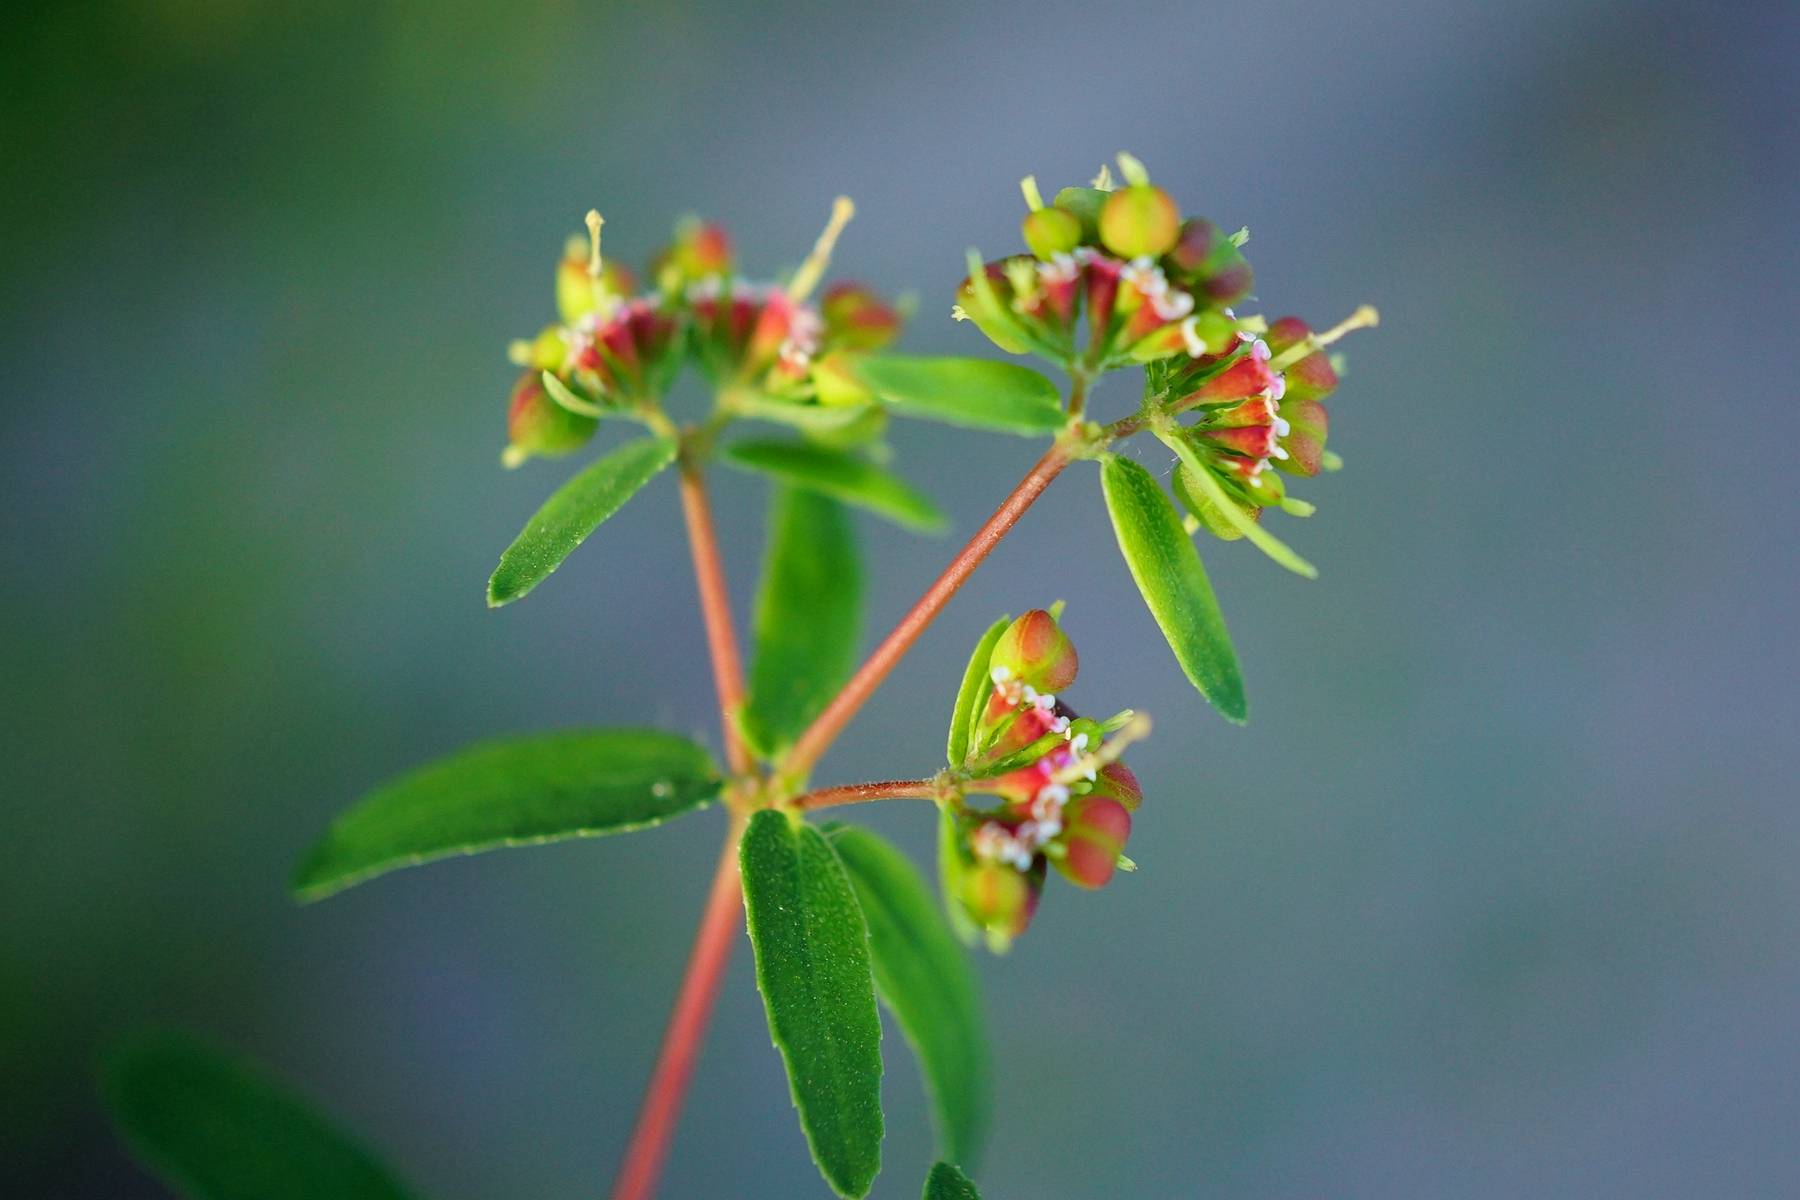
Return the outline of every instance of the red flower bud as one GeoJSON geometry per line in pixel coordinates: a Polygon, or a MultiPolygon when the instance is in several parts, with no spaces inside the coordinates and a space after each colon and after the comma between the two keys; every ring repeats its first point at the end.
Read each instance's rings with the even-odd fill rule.
{"type": "Polygon", "coordinates": [[[1122,805],[1128,812],[1135,811],[1142,803],[1142,789],[1134,773],[1121,762],[1112,762],[1101,767],[1088,795],[1111,798],[1122,805]]]}
{"type": "Polygon", "coordinates": [[[1277,467],[1289,473],[1309,477],[1318,474],[1322,467],[1328,431],[1328,415],[1325,406],[1313,400],[1303,399],[1298,401],[1283,401],[1281,412],[1289,427],[1289,433],[1281,439],[1281,448],[1285,450],[1287,457],[1276,462],[1277,467]]]}
{"type": "MultiPolygon", "coordinates": [[[[1286,366],[1287,396],[1295,400],[1321,400],[1334,391],[1340,380],[1324,350],[1319,349],[1286,366]]],[[[1312,336],[1312,329],[1299,317],[1288,316],[1272,322],[1264,338],[1274,355],[1278,357],[1295,345],[1312,336]]]]}
{"type": "Polygon", "coordinates": [[[1230,305],[1249,295],[1253,285],[1253,274],[1239,247],[1226,235],[1209,221],[1193,217],[1182,226],[1178,240],[1167,256],[1171,277],[1196,291],[1214,305],[1230,305]]]}
{"type": "Polygon", "coordinates": [[[1109,797],[1090,794],[1071,799],[1063,810],[1064,829],[1058,841],[1064,852],[1053,858],[1058,871],[1078,886],[1094,889],[1104,886],[1111,878],[1130,834],[1131,816],[1124,805],[1109,797]]]}
{"type": "Polygon", "coordinates": [[[533,456],[551,457],[569,453],[585,444],[592,436],[599,423],[596,418],[571,412],[555,402],[546,392],[539,370],[527,370],[515,384],[509,406],[507,422],[509,444],[502,458],[507,466],[516,466],[533,456]]]}
{"type": "Polygon", "coordinates": [[[677,293],[688,284],[728,274],[734,269],[731,240],[722,226],[690,219],[678,224],[672,242],[652,257],[649,271],[661,289],[668,293],[677,293]]]}
{"type": "Polygon", "coordinates": [[[1055,692],[1067,687],[1076,678],[1078,659],[1074,647],[1053,617],[1046,610],[1033,610],[1018,617],[1002,634],[990,655],[990,670],[1004,672],[1005,678],[1041,692],[1055,692]]]}
{"type": "Polygon", "coordinates": [[[825,341],[833,347],[867,351],[879,350],[892,343],[899,335],[902,322],[899,313],[869,289],[859,284],[840,282],[827,288],[820,300],[820,309],[825,325],[825,341]]]}

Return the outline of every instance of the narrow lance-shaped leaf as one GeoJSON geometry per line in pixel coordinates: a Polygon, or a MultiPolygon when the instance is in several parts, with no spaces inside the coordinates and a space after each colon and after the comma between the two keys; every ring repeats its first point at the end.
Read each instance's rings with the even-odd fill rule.
{"type": "Polygon", "coordinates": [[[1158,433],[1158,437],[1175,452],[1187,468],[1193,483],[1224,519],[1278,564],[1306,578],[1316,578],[1318,573],[1316,568],[1242,511],[1242,507],[1227,496],[1219,482],[1204,465],[1191,445],[1179,435],[1158,433]]]}
{"type": "Polygon", "coordinates": [[[842,506],[828,496],[784,485],[775,491],[770,522],[770,539],[755,616],[755,651],[743,724],[749,739],[767,756],[781,750],[817,714],[854,665],[863,585],[852,524],[842,506]]]}
{"type": "Polygon", "coordinates": [[[496,608],[526,595],[556,569],[571,552],[645,484],[674,460],[678,447],[668,439],[642,439],[625,444],[586,467],[551,495],[504,553],[488,584],[488,603],[496,608]]]}
{"type": "Polygon", "coordinates": [[[989,666],[989,661],[993,648],[1010,623],[1010,616],[1003,616],[986,631],[978,642],[966,667],[957,697],[950,725],[947,744],[947,757],[950,767],[960,767],[967,758],[974,725],[988,700],[993,687],[989,666]]]}
{"type": "Polygon", "coordinates": [[[739,846],[742,881],[757,978],[773,1038],[787,1069],[792,1098],[816,1164],[840,1197],[864,1197],[879,1170],[882,1137],[880,1032],[865,921],[842,863],[818,829],[770,809],[754,815],[739,846]]]}
{"type": "Polygon", "coordinates": [[[338,818],[299,869],[292,885],[304,899],[316,899],[395,868],[505,846],[528,845],[642,829],[707,804],[721,788],[718,773],[705,749],[688,740],[662,731],[629,729],[565,732],[487,742],[410,773],[378,789],[338,818]]]}
{"type": "Polygon", "coordinates": [[[964,885],[964,867],[961,856],[956,814],[948,804],[939,807],[937,836],[938,880],[945,912],[953,933],[966,946],[975,946],[982,933],[960,903],[964,885]]]}
{"type": "Polygon", "coordinates": [[[862,359],[854,368],[861,379],[894,413],[940,421],[958,426],[1026,435],[1039,435],[1059,431],[1066,419],[1059,390],[1049,378],[1021,365],[975,358],[942,358],[878,355],[862,359]]]}
{"type": "Polygon", "coordinates": [[[183,1035],[159,1034],[134,1040],[108,1056],[102,1082],[108,1107],[134,1153],[179,1193],[193,1200],[405,1200],[413,1194],[365,1149],[249,1065],[183,1035]]]}
{"type": "Polygon", "coordinates": [[[731,444],[723,453],[727,463],[757,471],[883,515],[905,526],[924,531],[941,530],[945,520],[932,501],[904,481],[874,465],[843,452],[796,442],[748,441],[731,444]]]}
{"type": "Polygon", "coordinates": [[[829,831],[829,838],[847,870],[868,925],[870,950],[878,992],[893,1013],[919,1061],[931,1100],[940,1153],[961,1163],[976,1161],[985,1131],[989,1105],[988,1052],[979,995],[971,963],[941,917],[930,888],[902,852],[868,831],[839,825],[829,831]]]}
{"type": "Polygon", "coordinates": [[[1147,470],[1131,460],[1109,455],[1102,465],[1101,478],[1105,500],[1122,553],[1139,590],[1188,679],[1226,717],[1239,723],[1247,718],[1247,704],[1238,663],[1221,612],[1197,552],[1170,500],[1147,470]]]}
{"type": "Polygon", "coordinates": [[[931,1168],[922,1195],[922,1200],[980,1200],[980,1195],[974,1184],[957,1167],[945,1162],[938,1162],[931,1168]]]}

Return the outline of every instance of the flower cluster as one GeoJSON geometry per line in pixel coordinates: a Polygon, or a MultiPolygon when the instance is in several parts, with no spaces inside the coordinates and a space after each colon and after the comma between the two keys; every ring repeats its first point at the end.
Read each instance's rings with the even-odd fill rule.
{"type": "Polygon", "coordinates": [[[1091,889],[1106,885],[1119,864],[1142,793],[1135,777],[1116,757],[1126,742],[1106,743],[1107,734],[1131,717],[1127,713],[1105,724],[1077,716],[1055,693],[1072,684],[1079,664],[1074,648],[1051,612],[1035,609],[1012,622],[995,642],[986,662],[985,698],[979,701],[967,759],[958,775],[958,796],[946,810],[945,876],[952,904],[985,934],[991,947],[1001,951],[1028,926],[1050,865],[1074,884],[1091,889]],[[979,808],[963,801],[970,794],[996,798],[993,805],[979,808]]]}
{"type": "Polygon", "coordinates": [[[507,465],[576,450],[590,438],[602,416],[638,416],[655,411],[684,361],[695,361],[720,397],[739,402],[769,401],[790,407],[865,408],[874,398],[857,382],[849,358],[883,347],[899,335],[900,311],[860,285],[840,283],[825,289],[818,303],[811,303],[841,229],[854,212],[848,199],[839,198],[829,225],[802,266],[785,283],[755,283],[738,276],[730,238],[720,226],[691,219],[678,225],[673,241],[652,258],[647,272],[655,288],[639,292],[632,272],[600,256],[600,217],[589,214],[589,239],[571,239],[556,271],[557,322],[532,339],[514,343],[510,357],[526,370],[514,386],[508,419],[507,465]]]}
{"type": "Polygon", "coordinates": [[[1174,491],[1205,528],[1226,540],[1244,536],[1244,522],[1258,520],[1266,507],[1279,507],[1298,516],[1310,515],[1313,506],[1287,496],[1283,475],[1311,477],[1336,464],[1325,448],[1329,417],[1322,402],[1338,385],[1338,372],[1324,348],[1352,329],[1375,323],[1374,309],[1363,309],[1334,329],[1318,335],[1297,316],[1271,321],[1262,333],[1243,332],[1236,346],[1168,368],[1158,380],[1168,413],[1194,413],[1180,434],[1216,487],[1206,487],[1185,462],[1174,478],[1174,491]],[[1236,514],[1222,511],[1221,502],[1232,505],[1236,514]]]}
{"type": "Polygon", "coordinates": [[[1243,235],[1228,235],[1205,218],[1183,219],[1172,197],[1149,181],[1143,165],[1128,155],[1118,157],[1126,186],[1115,188],[1106,169],[1092,186],[1063,188],[1047,206],[1031,177],[1023,185],[1029,209],[1021,230],[1031,252],[983,264],[974,262],[959,291],[955,316],[971,320],[999,346],[1012,353],[1029,352],[1091,372],[1184,354],[1194,359],[1233,347],[1240,325],[1229,306],[1249,294],[1253,275],[1239,248],[1243,235]]]}

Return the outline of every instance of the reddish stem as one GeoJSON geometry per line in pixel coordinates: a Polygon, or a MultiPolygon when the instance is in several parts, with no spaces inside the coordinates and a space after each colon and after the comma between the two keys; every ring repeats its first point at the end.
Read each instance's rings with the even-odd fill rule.
{"type": "Polygon", "coordinates": [[[737,729],[735,715],[742,703],[744,691],[742,670],[731,618],[730,604],[703,474],[697,466],[683,461],[680,476],[682,502],[717,696],[721,712],[722,731],[728,763],[734,776],[750,773],[754,763],[737,729]]]}
{"type": "Polygon", "coordinates": [[[885,799],[933,799],[936,794],[933,781],[928,779],[872,782],[838,786],[812,791],[795,798],[794,805],[801,809],[810,810],[885,799]]]}
{"type": "Polygon", "coordinates": [[[738,842],[745,820],[734,814],[684,977],[629,1146],[611,1193],[613,1200],[648,1200],[653,1195],[677,1122],[682,1102],[743,917],[738,861],[738,842]]]}
{"type": "Polygon", "coordinates": [[[802,779],[957,591],[1071,460],[1060,443],[1045,453],[807,729],[801,735],[781,764],[781,774],[790,779],[802,779]]]}

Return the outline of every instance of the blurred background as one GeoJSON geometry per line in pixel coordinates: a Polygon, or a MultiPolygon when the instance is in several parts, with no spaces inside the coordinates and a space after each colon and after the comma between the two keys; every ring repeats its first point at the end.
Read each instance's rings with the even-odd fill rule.
{"type": "MultiPolygon", "coordinates": [[[[714,810],[648,834],[452,861],[297,908],[283,881],[323,824],[372,782],[484,736],[572,723],[646,720],[717,739],[672,479],[659,480],[527,603],[490,614],[481,590],[498,553],[569,464],[500,471],[507,342],[550,318],[552,262],[590,204],[606,212],[608,252],[641,260],[689,210],[728,222],[752,273],[797,263],[839,191],[859,202],[833,272],[922,296],[906,345],[923,352],[989,353],[947,310],[966,247],[1015,247],[1021,175],[1078,183],[1124,147],[1197,212],[1249,227],[1263,305],[1328,324],[1366,299],[1385,321],[1352,341],[1331,440],[1349,469],[1300,489],[1321,512],[1279,530],[1323,572],[1309,585],[1239,543],[1204,547],[1247,670],[1254,720],[1229,728],[1184,683],[1118,561],[1091,468],[1071,470],[967,589],[823,764],[821,783],[930,771],[967,647],[996,613],[1067,598],[1085,709],[1144,708],[1158,729],[1131,758],[1149,793],[1131,845],[1142,870],[1094,896],[1055,886],[1016,952],[980,963],[996,1037],[997,1121],[981,1180],[990,1196],[1768,1196],[1800,1193],[1796,507],[1786,468],[1795,438],[1800,10],[1783,1],[1186,4],[259,4],[236,0],[39,3],[9,5],[0,85],[3,525],[15,582],[0,592],[4,794],[0,822],[0,1193],[41,1198],[163,1196],[117,1147],[94,1100],[92,1062],[111,1037],[151,1022],[190,1027],[260,1057],[440,1198],[596,1195],[612,1176],[678,979],[725,819],[714,810]]],[[[740,943],[665,1181],[669,1197],[818,1195],[740,943]]],[[[897,423],[895,463],[955,516],[949,539],[919,539],[865,520],[873,640],[1032,461],[1031,443],[897,423]]],[[[916,1070],[890,1029],[885,1197],[916,1196],[931,1144],[916,1070]]],[[[763,482],[726,472],[715,483],[733,591],[747,603],[759,561],[763,482]]],[[[864,815],[925,859],[931,822],[904,803],[864,815]]],[[[1123,380],[1098,393],[1102,415],[1134,404],[1123,380]]]]}

